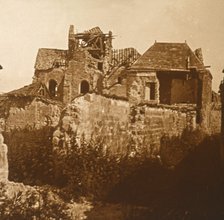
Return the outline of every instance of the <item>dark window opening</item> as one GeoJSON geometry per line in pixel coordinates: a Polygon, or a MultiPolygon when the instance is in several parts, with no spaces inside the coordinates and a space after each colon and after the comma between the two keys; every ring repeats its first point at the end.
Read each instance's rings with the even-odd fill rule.
{"type": "Polygon", "coordinates": [[[57,82],[54,80],[50,80],[49,83],[49,92],[52,98],[53,97],[57,96],[57,82]]]}
{"type": "Polygon", "coordinates": [[[156,83],[150,83],[150,100],[155,100],[156,98],[156,83]]]}
{"type": "Polygon", "coordinates": [[[103,71],[103,63],[102,62],[98,62],[98,69],[101,71],[103,71]]]}
{"type": "Polygon", "coordinates": [[[60,63],[59,62],[55,62],[54,65],[55,68],[59,68],[60,67],[60,63]]]}
{"type": "Polygon", "coordinates": [[[81,82],[80,89],[80,93],[83,94],[90,92],[89,91],[89,83],[88,82],[84,80],[84,81],[81,82]]]}
{"type": "Polygon", "coordinates": [[[120,77],[118,77],[118,83],[121,84],[122,82],[122,78],[120,77]]]}

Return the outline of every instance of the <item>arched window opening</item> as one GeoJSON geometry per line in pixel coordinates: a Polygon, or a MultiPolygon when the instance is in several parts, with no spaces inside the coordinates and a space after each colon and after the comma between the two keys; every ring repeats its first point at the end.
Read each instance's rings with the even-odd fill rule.
{"type": "Polygon", "coordinates": [[[46,95],[45,94],[44,88],[41,88],[39,91],[39,95],[42,96],[46,95]]]}
{"type": "Polygon", "coordinates": [[[49,92],[51,96],[52,97],[56,97],[57,95],[57,82],[56,81],[51,79],[49,82],[49,92]]]}
{"type": "Polygon", "coordinates": [[[84,81],[81,82],[80,87],[80,93],[83,94],[90,92],[89,91],[89,83],[88,82],[84,80],[84,81]]]}

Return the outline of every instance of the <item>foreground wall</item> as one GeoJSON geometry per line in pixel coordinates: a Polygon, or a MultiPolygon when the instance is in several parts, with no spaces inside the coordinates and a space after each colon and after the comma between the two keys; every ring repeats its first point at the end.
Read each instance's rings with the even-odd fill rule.
{"type": "Polygon", "coordinates": [[[75,99],[63,114],[64,114],[64,120],[62,119],[61,128],[59,128],[55,134],[55,137],[63,136],[63,130],[70,125],[77,134],[78,142],[84,136],[86,141],[92,138],[102,142],[107,149],[115,153],[136,152],[140,149],[145,148],[150,155],[155,155],[159,154],[161,138],[164,136],[180,136],[185,129],[192,130],[196,128],[196,111],[194,106],[176,106],[154,105],[142,105],[132,106],[126,101],[113,99],[94,94],[86,94],[86,95],[75,99]],[[59,136],[59,129],[61,133],[59,136]],[[66,120],[68,124],[66,125],[66,120]]]}

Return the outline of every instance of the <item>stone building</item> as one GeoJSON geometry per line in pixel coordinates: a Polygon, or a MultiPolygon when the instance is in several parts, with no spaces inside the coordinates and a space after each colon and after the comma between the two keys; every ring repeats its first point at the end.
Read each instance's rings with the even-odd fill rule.
{"type": "MultiPolygon", "coordinates": [[[[13,109],[18,112],[24,107],[26,112],[21,112],[21,118],[28,118],[27,123],[31,122],[37,126],[49,124],[56,125],[54,117],[56,114],[59,121],[60,109],[71,103],[77,98],[87,93],[94,93],[111,98],[116,98],[126,100],[132,106],[143,104],[154,106],[160,105],[169,106],[178,105],[179,107],[188,105],[196,109],[196,124],[202,127],[209,134],[212,121],[211,115],[212,91],[211,85],[212,81],[212,75],[203,62],[202,49],[198,49],[193,52],[187,43],[162,43],[156,42],[141,56],[135,48],[129,48],[114,50],[112,44],[113,36],[111,30],[107,33],[103,33],[99,27],[96,27],[81,33],[75,33],[73,24],[69,27],[68,40],[68,50],[42,48],[38,51],[35,64],[35,70],[32,84],[23,88],[4,94],[0,111],[3,118],[6,111],[4,106],[11,105],[6,103],[11,103],[15,108],[18,103],[18,110],[13,109]]],[[[13,120],[15,121],[15,127],[23,123],[17,118],[10,121],[9,118],[15,117],[11,106],[8,111],[7,115],[9,128],[13,127],[13,120]]],[[[216,125],[212,125],[214,129],[218,130],[216,125]]]]}
{"type": "Polygon", "coordinates": [[[40,82],[47,88],[51,98],[59,100],[66,104],[70,102],[76,97],[87,92],[95,92],[101,94],[104,87],[107,88],[105,78],[110,77],[110,73],[114,72],[114,68],[118,68],[134,61],[138,58],[138,52],[131,48],[128,48],[118,52],[112,49],[112,34],[111,32],[104,34],[98,26],[82,33],[74,33],[74,26],[71,25],[69,30],[68,41],[68,50],[49,49],[43,48],[39,49],[36,60],[35,67],[34,82],[40,82]]]}
{"type": "MultiPolygon", "coordinates": [[[[128,95],[131,100],[139,102],[142,101],[148,101],[165,104],[172,104],[185,103],[196,104],[200,102],[202,93],[203,75],[209,75],[208,79],[211,83],[212,77],[208,70],[204,66],[202,57],[195,54],[186,43],[156,43],[146,51],[130,68],[128,72],[128,95]],[[139,94],[136,96],[133,94],[139,94]]],[[[211,87],[207,90],[211,91],[211,87]]],[[[211,92],[207,94],[211,96],[211,92]]]]}
{"type": "Polygon", "coordinates": [[[197,122],[204,126],[207,130],[209,126],[209,118],[208,114],[212,98],[212,76],[210,72],[203,63],[203,58],[201,49],[197,49],[194,53],[186,43],[161,43],[155,42],[127,71],[127,95],[130,102],[137,103],[145,102],[148,103],[173,105],[174,104],[195,104],[198,109],[197,122]]]}
{"type": "Polygon", "coordinates": [[[88,139],[94,138],[104,142],[105,147],[116,153],[129,151],[133,147],[137,153],[138,149],[145,148],[149,155],[155,157],[161,153],[161,143],[164,137],[180,137],[186,131],[192,131],[199,128],[208,134],[220,132],[221,116],[219,106],[215,100],[220,99],[211,91],[212,75],[203,62],[202,50],[198,48],[194,53],[186,43],[162,43],[156,42],[141,56],[135,48],[113,49],[112,43],[113,37],[112,32],[104,33],[97,27],[81,33],[75,33],[74,26],[70,25],[68,37],[68,48],[63,50],[42,48],[37,52],[33,82],[29,85],[0,96],[0,116],[5,122],[5,130],[13,140],[6,139],[9,149],[19,149],[19,143],[30,145],[37,136],[42,143],[51,137],[54,144],[60,143],[60,146],[70,146],[70,136],[71,130],[76,136],[77,141],[84,136],[88,139]],[[27,131],[43,131],[44,137],[39,137],[39,132],[36,136],[31,132],[28,136],[27,131]],[[45,128],[50,128],[49,132],[45,133],[45,128]],[[19,138],[15,136],[16,131],[19,138]]]}
{"type": "Polygon", "coordinates": [[[204,65],[201,49],[197,49],[194,53],[186,43],[156,43],[145,52],[142,56],[133,48],[129,48],[117,50],[112,50],[112,32],[105,34],[97,27],[81,33],[74,33],[74,26],[70,26],[68,38],[68,50],[49,49],[43,48],[39,49],[36,60],[35,67],[34,82],[40,82],[46,87],[51,98],[59,100],[65,103],[71,102],[75,97],[88,92],[102,93],[116,96],[125,97],[130,101],[135,103],[144,102],[168,104],[175,104],[184,103],[195,104],[199,106],[211,101],[211,85],[212,78],[211,74],[204,65]]]}

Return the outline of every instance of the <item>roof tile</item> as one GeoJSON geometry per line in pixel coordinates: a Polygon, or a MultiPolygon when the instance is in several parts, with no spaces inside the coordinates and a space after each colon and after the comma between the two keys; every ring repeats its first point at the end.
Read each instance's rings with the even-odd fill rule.
{"type": "Polygon", "coordinates": [[[138,69],[162,70],[187,70],[192,67],[198,68],[199,69],[204,68],[204,67],[203,63],[199,60],[190,48],[186,43],[158,43],[156,42],[153,46],[148,49],[130,68],[131,70],[138,69]],[[188,62],[189,60],[189,64],[187,64],[188,62]]]}

